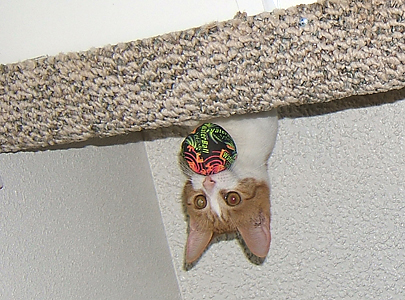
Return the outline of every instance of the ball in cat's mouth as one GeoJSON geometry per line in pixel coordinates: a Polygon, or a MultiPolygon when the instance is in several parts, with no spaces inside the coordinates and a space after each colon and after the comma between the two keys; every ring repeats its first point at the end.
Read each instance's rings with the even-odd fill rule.
{"type": "Polygon", "coordinates": [[[191,132],[184,140],[181,147],[181,154],[192,171],[205,176],[215,174],[230,168],[236,159],[237,157],[237,149],[234,141],[228,132],[219,125],[212,123],[204,123],[191,132]]]}

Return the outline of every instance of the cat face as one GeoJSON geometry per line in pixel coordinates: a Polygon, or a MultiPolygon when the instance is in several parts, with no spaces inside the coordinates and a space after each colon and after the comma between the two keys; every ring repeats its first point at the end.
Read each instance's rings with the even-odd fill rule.
{"type": "Polygon", "coordinates": [[[264,181],[253,178],[247,178],[239,179],[230,169],[222,172],[208,176],[194,174],[186,183],[183,190],[183,200],[186,204],[187,212],[190,218],[189,223],[189,233],[186,251],[186,262],[190,263],[196,260],[202,253],[210,241],[214,233],[222,233],[239,231],[246,244],[253,254],[260,257],[265,257],[268,253],[271,239],[270,232],[270,206],[269,195],[270,193],[268,184],[264,181]]]}

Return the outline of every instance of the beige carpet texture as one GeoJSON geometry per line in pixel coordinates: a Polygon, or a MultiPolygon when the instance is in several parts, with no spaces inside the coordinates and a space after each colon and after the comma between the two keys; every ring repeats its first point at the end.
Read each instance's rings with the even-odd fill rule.
{"type": "Polygon", "coordinates": [[[184,124],[188,120],[205,120],[213,117],[269,110],[274,107],[325,102],[355,95],[371,94],[405,87],[405,0],[350,0],[344,1],[327,1],[251,16],[240,14],[231,20],[155,37],[81,52],[64,54],[0,66],[0,152],[15,152],[23,150],[38,150],[44,147],[82,141],[96,137],[106,137],[148,129],[184,124]]]}

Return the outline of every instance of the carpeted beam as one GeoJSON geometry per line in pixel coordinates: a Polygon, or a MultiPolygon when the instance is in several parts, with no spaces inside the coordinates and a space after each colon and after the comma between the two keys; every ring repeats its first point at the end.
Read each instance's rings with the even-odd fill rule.
{"type": "Polygon", "coordinates": [[[282,105],[324,102],[352,96],[398,89],[405,86],[405,0],[357,0],[353,1],[329,1],[261,14],[250,17],[240,14],[232,20],[128,43],[77,53],[64,54],[0,66],[0,153],[37,149],[51,145],[83,141],[92,137],[103,137],[166,126],[182,124],[189,119],[207,119],[219,115],[226,116],[266,110],[282,105]]]}

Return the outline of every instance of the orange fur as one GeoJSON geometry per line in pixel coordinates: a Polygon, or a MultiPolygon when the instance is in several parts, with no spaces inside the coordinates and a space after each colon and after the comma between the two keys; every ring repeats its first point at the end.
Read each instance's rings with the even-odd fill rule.
{"type": "Polygon", "coordinates": [[[218,234],[239,231],[252,253],[260,257],[265,257],[269,249],[270,241],[270,203],[269,199],[270,193],[267,182],[259,181],[253,178],[246,178],[240,181],[234,190],[238,192],[242,199],[240,204],[232,207],[227,205],[224,197],[230,191],[220,190],[220,197],[223,201],[221,202],[222,216],[220,217],[210,209],[209,205],[203,209],[197,209],[194,205],[193,199],[197,195],[204,194],[204,190],[195,190],[192,185],[191,181],[187,181],[183,190],[183,199],[186,205],[188,214],[190,218],[190,229],[186,253],[186,261],[190,263],[197,259],[202,253],[210,241],[213,234],[218,234]]]}

